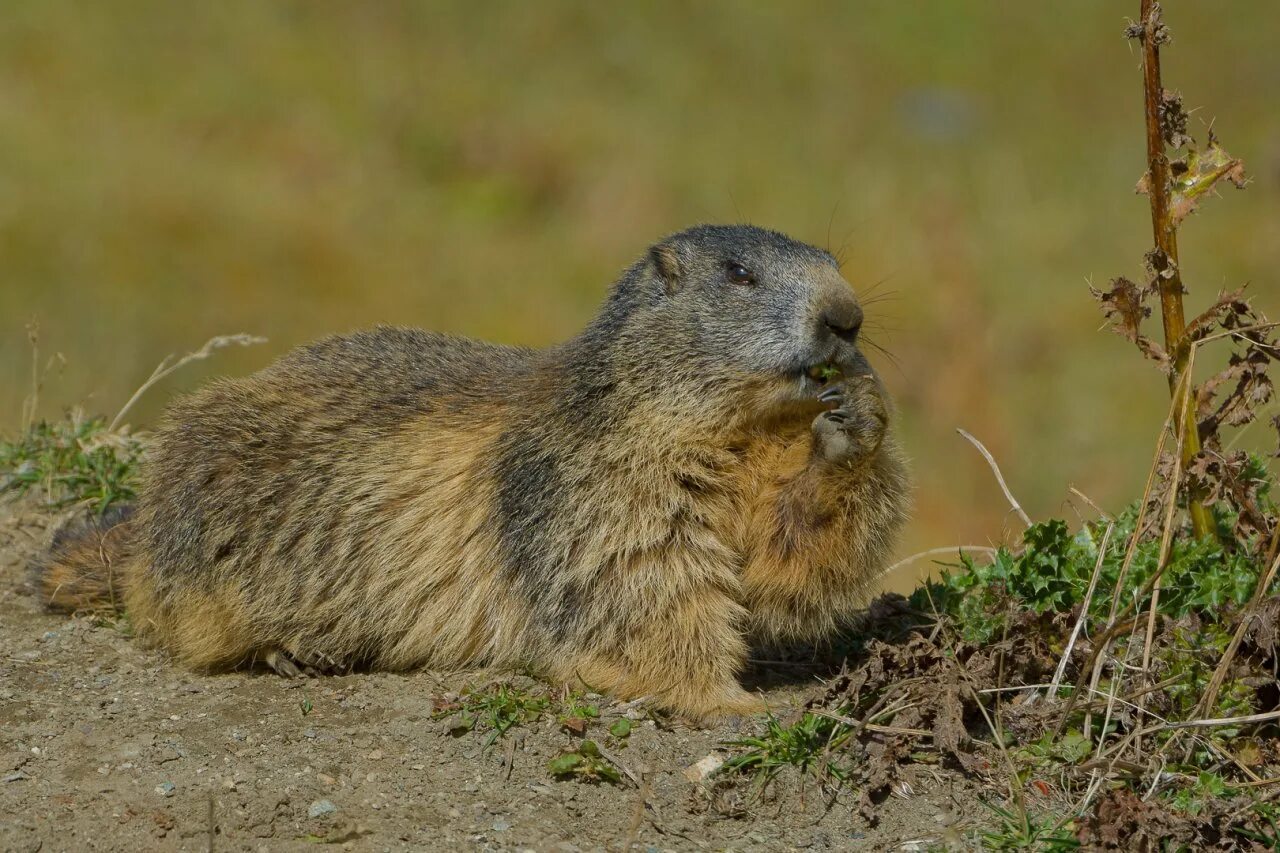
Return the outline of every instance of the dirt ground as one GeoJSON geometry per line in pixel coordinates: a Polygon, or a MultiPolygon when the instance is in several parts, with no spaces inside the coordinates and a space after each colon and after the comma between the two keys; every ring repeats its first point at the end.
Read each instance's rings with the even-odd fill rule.
{"type": "MultiPolygon", "coordinates": [[[[879,806],[874,825],[858,816],[857,791],[843,792],[833,803],[814,785],[785,774],[762,798],[752,798],[749,782],[708,784],[692,782],[684,771],[713,752],[726,753],[722,742],[758,731],[758,719],[708,729],[653,718],[643,710],[600,700],[601,717],[588,730],[631,775],[618,785],[552,780],[546,762],[577,741],[559,726],[554,709],[487,747],[483,734],[451,735],[449,720],[433,718],[433,697],[490,681],[494,674],[381,673],[289,680],[255,672],[203,675],[184,670],[110,625],[43,612],[25,586],[26,565],[51,535],[59,517],[25,503],[0,504],[0,850],[302,850],[318,843],[358,850],[914,850],[962,843],[973,826],[988,817],[965,778],[941,768],[912,764],[903,785],[879,806]],[[625,713],[635,725],[623,746],[607,737],[607,726],[625,713]]],[[[781,717],[816,683],[814,671],[795,666],[754,672],[781,717]]]]}

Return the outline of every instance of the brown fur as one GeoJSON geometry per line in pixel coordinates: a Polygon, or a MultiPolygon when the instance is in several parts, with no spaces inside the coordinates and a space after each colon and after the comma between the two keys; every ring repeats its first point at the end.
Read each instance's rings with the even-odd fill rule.
{"type": "Polygon", "coordinates": [[[825,253],[758,229],[694,229],[667,240],[625,274],[595,324],[574,341],[541,353],[404,330],[382,329],[314,344],[245,379],[220,381],[172,406],[154,441],[135,518],[117,526],[96,525],[58,543],[41,576],[49,605],[75,609],[101,603],[108,588],[121,595],[136,629],[193,667],[214,670],[262,660],[280,671],[473,666],[524,667],[696,716],[753,711],[761,705],[736,682],[751,640],[820,639],[861,603],[906,514],[907,480],[901,454],[884,432],[882,390],[852,373],[870,371],[855,348],[830,336],[833,312],[860,319],[852,295],[825,253]],[[798,368],[832,358],[847,368],[839,403],[823,405],[798,368]],[[723,264],[731,252],[760,270],[756,291],[723,284],[723,264]],[[731,321],[719,329],[705,319],[722,315],[731,321]]]}

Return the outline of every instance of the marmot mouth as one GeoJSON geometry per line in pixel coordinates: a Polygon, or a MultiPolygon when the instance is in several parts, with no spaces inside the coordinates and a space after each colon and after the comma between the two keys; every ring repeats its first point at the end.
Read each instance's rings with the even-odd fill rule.
{"type": "Polygon", "coordinates": [[[803,371],[806,377],[821,385],[837,380],[842,376],[842,371],[837,365],[829,361],[816,364],[810,366],[803,371]]]}

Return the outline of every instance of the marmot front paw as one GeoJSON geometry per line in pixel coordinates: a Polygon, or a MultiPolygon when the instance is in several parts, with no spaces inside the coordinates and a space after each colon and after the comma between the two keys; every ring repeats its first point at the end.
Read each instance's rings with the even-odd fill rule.
{"type": "Polygon", "coordinates": [[[835,408],[825,411],[816,417],[812,426],[814,454],[832,464],[856,464],[872,456],[879,448],[887,428],[888,412],[878,380],[869,373],[844,377],[821,393],[818,399],[825,404],[834,404],[835,408]]]}

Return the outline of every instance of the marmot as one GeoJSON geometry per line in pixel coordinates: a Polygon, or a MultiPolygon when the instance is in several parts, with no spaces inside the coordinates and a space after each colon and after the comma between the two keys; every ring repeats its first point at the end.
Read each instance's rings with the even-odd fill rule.
{"type": "Polygon", "coordinates": [[[697,717],[757,711],[763,703],[738,684],[751,641],[822,638],[862,602],[907,514],[909,484],[902,454],[887,430],[890,410],[882,385],[858,347],[863,311],[830,252],[751,226],[698,226],[661,240],[620,276],[596,318],[573,340],[544,350],[495,345],[417,330],[381,327],[301,347],[248,378],[219,380],[169,406],[148,453],[136,511],[90,524],[57,540],[38,577],[49,606],[70,611],[122,600],[136,630],[193,667],[211,671],[263,661],[278,672],[487,666],[521,668],[697,717]]]}

